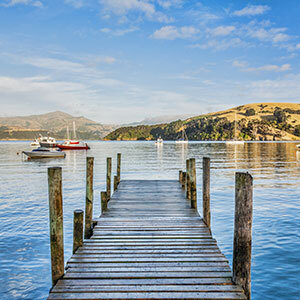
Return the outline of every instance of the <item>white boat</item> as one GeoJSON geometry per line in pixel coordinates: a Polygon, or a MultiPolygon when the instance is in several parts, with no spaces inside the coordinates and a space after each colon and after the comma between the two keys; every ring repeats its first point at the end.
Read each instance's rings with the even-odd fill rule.
{"type": "Polygon", "coordinates": [[[40,146],[40,142],[39,138],[35,139],[34,139],[33,143],[32,141],[30,145],[33,147],[39,147],[40,146]]]}
{"type": "Polygon", "coordinates": [[[57,146],[57,143],[55,138],[48,136],[46,137],[41,137],[40,141],[39,142],[41,147],[53,148],[57,146]]]}
{"type": "Polygon", "coordinates": [[[175,141],[175,143],[182,144],[187,144],[188,142],[188,138],[186,134],[184,128],[182,131],[182,137],[179,139],[175,141]]]}
{"type": "Polygon", "coordinates": [[[31,151],[25,151],[21,152],[24,153],[30,159],[50,158],[63,158],[67,155],[65,153],[60,150],[54,150],[42,147],[40,147],[31,151]]]}
{"type": "Polygon", "coordinates": [[[156,141],[155,144],[161,145],[162,143],[163,145],[163,140],[160,136],[156,141]]]}
{"type": "Polygon", "coordinates": [[[226,144],[243,144],[246,142],[243,140],[238,140],[237,137],[237,124],[236,111],[235,114],[235,121],[234,125],[235,123],[234,132],[234,138],[235,139],[226,141],[226,144]]]}

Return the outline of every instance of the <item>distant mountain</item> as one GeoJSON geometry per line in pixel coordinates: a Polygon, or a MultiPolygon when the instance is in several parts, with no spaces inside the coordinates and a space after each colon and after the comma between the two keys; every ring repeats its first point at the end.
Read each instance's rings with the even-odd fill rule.
{"type": "Polygon", "coordinates": [[[154,125],[146,125],[123,127],[117,129],[106,136],[105,139],[110,140],[155,140],[160,136],[165,140],[175,140],[181,137],[182,130],[184,129],[187,135],[189,140],[230,140],[236,138],[242,140],[300,140],[300,104],[290,103],[258,103],[244,105],[223,111],[201,115],[183,120],[179,120],[169,123],[154,125]]]}
{"type": "Polygon", "coordinates": [[[129,126],[148,125],[154,125],[158,124],[167,123],[180,119],[186,119],[192,116],[185,114],[183,115],[168,115],[155,117],[147,118],[141,121],[137,122],[130,123],[128,124],[124,124],[123,126],[129,126]]]}
{"type": "Polygon", "coordinates": [[[101,139],[119,126],[101,124],[83,117],[84,116],[75,117],[63,112],[56,111],[44,114],[27,116],[9,117],[0,117],[0,139],[32,139],[38,137],[39,134],[44,135],[48,134],[58,139],[65,139],[67,134],[67,126],[69,127],[70,133],[72,133],[73,123],[75,121],[77,138],[82,139],[101,139]]]}

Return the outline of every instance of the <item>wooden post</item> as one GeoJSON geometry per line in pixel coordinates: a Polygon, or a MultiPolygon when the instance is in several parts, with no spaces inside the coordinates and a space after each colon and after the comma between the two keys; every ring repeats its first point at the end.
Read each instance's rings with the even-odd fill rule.
{"type": "Polygon", "coordinates": [[[107,180],[106,184],[107,200],[108,201],[110,200],[111,192],[111,173],[112,165],[112,161],[111,157],[108,157],[107,160],[107,171],[106,182],[107,180]]]}
{"type": "Polygon", "coordinates": [[[93,170],[94,158],[92,157],[87,157],[86,164],[86,196],[85,217],[85,225],[84,238],[87,239],[91,237],[92,233],[92,226],[93,206],[93,170]]]}
{"type": "Polygon", "coordinates": [[[48,170],[48,182],[49,204],[50,237],[51,259],[52,281],[52,286],[54,286],[59,279],[64,275],[64,255],[63,232],[63,212],[62,189],[62,167],[49,167],[48,170]]]}
{"type": "Polygon", "coordinates": [[[118,177],[116,176],[114,176],[114,191],[116,191],[118,187],[118,177]]]}
{"type": "Polygon", "coordinates": [[[190,199],[190,187],[189,189],[190,183],[190,164],[189,160],[190,159],[186,160],[186,182],[185,186],[186,192],[186,198],[189,199],[190,199]]]}
{"type": "Polygon", "coordinates": [[[251,299],[251,255],[252,233],[252,222],[253,200],[253,177],[248,173],[237,172],[235,181],[235,213],[234,234],[233,257],[233,282],[243,287],[247,298],[249,300],[251,299]]]}
{"type": "Polygon", "coordinates": [[[117,177],[118,181],[117,179],[117,184],[121,183],[120,182],[121,170],[121,153],[117,153],[117,177]]]}
{"type": "Polygon", "coordinates": [[[179,182],[182,183],[182,170],[180,170],[179,173],[179,182]]]}
{"type": "Polygon", "coordinates": [[[195,158],[191,158],[190,161],[190,192],[191,204],[191,208],[197,209],[197,196],[196,179],[196,165],[195,158]]]}
{"type": "Polygon", "coordinates": [[[186,172],[182,172],[182,188],[185,189],[186,183],[186,172]]]}
{"type": "Polygon", "coordinates": [[[83,210],[74,210],[73,225],[73,255],[77,250],[77,249],[83,245],[83,210]]]}
{"type": "Polygon", "coordinates": [[[104,191],[102,191],[101,194],[101,214],[103,214],[103,212],[107,210],[107,193],[104,191]]]}
{"type": "Polygon", "coordinates": [[[210,158],[206,157],[203,157],[203,185],[202,189],[203,197],[202,196],[203,202],[202,200],[203,208],[203,220],[210,230],[211,228],[211,222],[210,203],[210,158]]]}

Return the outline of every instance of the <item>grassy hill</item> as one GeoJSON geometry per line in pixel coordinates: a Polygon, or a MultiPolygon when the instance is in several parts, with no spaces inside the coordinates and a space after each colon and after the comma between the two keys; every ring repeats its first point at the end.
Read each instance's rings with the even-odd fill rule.
{"type": "Polygon", "coordinates": [[[300,140],[300,104],[290,103],[258,103],[256,104],[249,104],[218,112],[198,116],[183,120],[178,120],[170,123],[148,126],[147,125],[124,127],[119,128],[107,135],[104,139],[111,140],[155,140],[160,136],[165,140],[175,140],[181,137],[182,130],[185,129],[187,135],[189,140],[227,140],[234,139],[235,126],[236,124],[236,137],[240,140],[300,140]]]}
{"type": "Polygon", "coordinates": [[[45,114],[15,117],[0,117],[0,139],[32,139],[38,137],[39,134],[44,135],[48,134],[58,139],[65,139],[66,137],[67,125],[72,133],[73,123],[74,121],[76,125],[76,134],[79,139],[101,139],[116,128],[118,126],[100,124],[96,122],[83,117],[75,117],[63,112],[58,111],[45,114]]]}

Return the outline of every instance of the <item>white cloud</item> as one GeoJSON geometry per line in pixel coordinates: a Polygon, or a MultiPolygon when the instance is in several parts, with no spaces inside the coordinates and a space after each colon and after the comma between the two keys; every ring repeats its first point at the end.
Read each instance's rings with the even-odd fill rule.
{"type": "Polygon", "coordinates": [[[232,66],[236,67],[246,72],[258,72],[262,71],[275,72],[285,72],[291,70],[291,65],[289,64],[278,65],[270,64],[265,65],[258,67],[249,67],[249,66],[248,62],[244,61],[234,60],[232,64],[232,66]]]}
{"type": "Polygon", "coordinates": [[[113,35],[114,36],[121,36],[140,30],[136,27],[131,27],[129,28],[119,29],[103,28],[99,30],[104,33],[113,35]]]}
{"type": "Polygon", "coordinates": [[[151,37],[155,38],[156,39],[164,39],[173,40],[179,38],[183,39],[188,38],[190,38],[196,35],[199,31],[199,30],[192,26],[177,27],[173,26],[164,26],[153,33],[151,37]]]}
{"type": "Polygon", "coordinates": [[[235,11],[234,10],[233,15],[238,16],[252,16],[264,14],[266,11],[270,10],[270,7],[266,5],[248,5],[248,6],[240,10],[235,11]]]}
{"type": "Polygon", "coordinates": [[[6,0],[5,3],[0,4],[1,5],[7,7],[12,7],[20,4],[25,5],[29,5],[37,7],[43,7],[43,5],[41,1],[27,0],[6,0]]]}
{"type": "Polygon", "coordinates": [[[215,40],[210,40],[207,42],[200,44],[202,43],[198,43],[193,45],[188,46],[191,48],[197,48],[205,50],[208,49],[213,49],[218,51],[225,50],[231,48],[242,47],[246,47],[250,46],[245,42],[240,39],[241,38],[236,37],[236,38],[227,39],[219,40],[213,39],[215,40]]]}
{"type": "Polygon", "coordinates": [[[174,6],[175,7],[181,7],[183,3],[183,0],[157,0],[158,4],[163,7],[163,8],[168,9],[174,6]]]}
{"type": "Polygon", "coordinates": [[[84,5],[84,0],[64,0],[65,3],[70,5],[77,9],[83,7],[84,5]]]}
{"type": "MultiPolygon", "coordinates": [[[[138,12],[144,15],[149,19],[167,23],[173,21],[173,18],[168,17],[161,12],[157,11],[154,4],[147,0],[98,0],[103,6],[105,11],[119,16],[123,16],[123,17],[127,15],[131,12],[138,12]]],[[[106,12],[105,16],[107,17],[108,15],[106,12]]]]}
{"type": "Polygon", "coordinates": [[[210,29],[209,32],[214,36],[226,36],[230,34],[235,30],[235,26],[219,26],[213,29],[210,29]]]}

